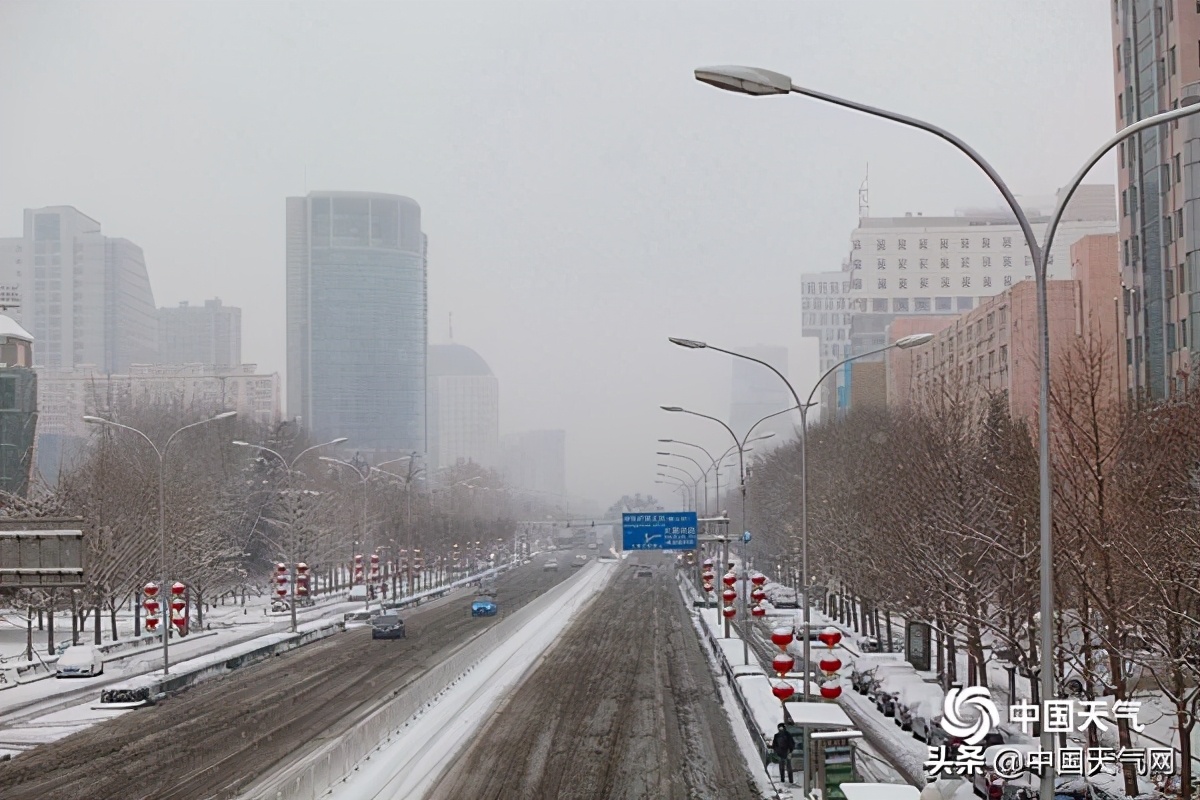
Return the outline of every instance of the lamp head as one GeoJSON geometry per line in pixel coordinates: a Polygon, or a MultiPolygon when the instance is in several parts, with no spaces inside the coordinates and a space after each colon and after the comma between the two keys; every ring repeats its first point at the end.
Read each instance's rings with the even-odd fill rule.
{"type": "Polygon", "coordinates": [[[696,68],[693,72],[696,80],[724,90],[755,96],[786,94],[792,91],[792,80],[787,76],[779,73],[761,69],[737,65],[726,65],[696,68]]]}
{"type": "Polygon", "coordinates": [[[691,349],[702,349],[707,347],[706,343],[700,341],[674,337],[669,337],[670,342],[679,346],[691,349]]]}
{"type": "Polygon", "coordinates": [[[935,337],[932,333],[922,333],[906,336],[901,338],[895,343],[897,348],[906,349],[919,346],[927,343],[935,337]]]}

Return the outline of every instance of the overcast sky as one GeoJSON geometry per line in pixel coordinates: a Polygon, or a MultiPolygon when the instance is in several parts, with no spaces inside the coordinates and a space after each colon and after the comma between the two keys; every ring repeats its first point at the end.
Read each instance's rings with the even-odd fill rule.
{"type": "MultiPolygon", "coordinates": [[[[712,423],[658,410],[673,403],[725,418],[729,410],[729,358],[669,346],[667,335],[701,338],[728,348],[764,343],[788,346],[797,390],[805,394],[816,376],[815,342],[800,339],[800,272],[839,268],[857,218],[858,189],[869,166],[871,215],[948,213],[961,206],[996,206],[1000,198],[966,159],[932,137],[795,96],[750,99],[694,82],[694,66],[745,63],[788,73],[799,83],[928,119],[952,130],[984,152],[1019,195],[1051,195],[1115,127],[1109,4],[1098,0],[799,2],[153,2],[0,2],[0,236],[20,235],[23,208],[66,203],[101,221],[104,232],[142,245],[159,306],[214,297],[243,308],[244,359],[270,372],[285,369],[284,198],[311,190],[364,190],[408,195],[420,203],[429,244],[430,340],[447,342],[452,311],[454,340],[478,350],[500,379],[502,430],[566,428],[569,489],[607,505],[624,492],[654,491],[656,437],[686,439],[724,449],[726,436],[712,423]]],[[[1091,180],[1112,183],[1114,166],[1105,162],[1091,180]]]]}

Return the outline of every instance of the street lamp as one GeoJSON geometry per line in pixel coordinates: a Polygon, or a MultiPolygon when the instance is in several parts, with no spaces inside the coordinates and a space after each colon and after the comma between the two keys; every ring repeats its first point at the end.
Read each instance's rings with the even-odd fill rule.
{"type": "MultiPolygon", "coordinates": [[[[690,457],[682,454],[665,451],[657,451],[656,455],[667,457],[680,458],[690,461],[700,469],[705,491],[705,516],[709,516],[709,509],[707,485],[708,473],[711,467],[706,469],[701,463],[690,457]]],[[[661,464],[658,466],[667,466],[661,464]]]]}
{"type": "MultiPolygon", "coordinates": [[[[372,470],[403,482],[405,488],[406,510],[407,548],[406,557],[406,583],[409,595],[413,593],[413,583],[414,573],[412,539],[411,492],[411,484],[425,469],[412,469],[418,455],[415,451],[412,455],[393,460],[397,462],[409,460],[409,471],[407,476],[402,476],[373,466],[372,470]]],[[[395,580],[393,582],[393,594],[396,594],[395,580]]],[[[394,462],[383,462],[384,465],[394,462]]]]}
{"type": "MultiPolygon", "coordinates": [[[[718,418],[692,411],[687,410],[677,406],[661,406],[663,410],[670,412],[685,413],[711,420],[721,425],[731,436],[737,449],[739,460],[739,474],[742,498],[742,516],[743,530],[745,531],[746,516],[745,505],[746,490],[744,466],[744,457],[747,450],[746,445],[749,434],[741,441],[727,424],[718,418]]],[[[744,648],[744,663],[748,663],[748,641],[744,634],[743,638],[744,648]]],[[[743,571],[746,571],[745,554],[745,537],[743,533],[742,540],[742,551],[743,571]]],[[[725,634],[728,639],[730,626],[730,619],[725,617],[725,634]]],[[[771,438],[774,434],[770,433],[758,438],[762,439],[771,438]]],[[[726,558],[728,557],[726,542],[726,558]]],[[[746,605],[743,597],[743,606],[746,605]]]]}
{"type": "MultiPolygon", "coordinates": [[[[303,450],[289,462],[282,454],[268,447],[239,440],[232,441],[233,445],[251,448],[257,451],[275,456],[284,467],[287,477],[289,488],[293,488],[294,467],[305,454],[324,447],[340,444],[348,440],[347,437],[339,437],[331,441],[311,446],[303,450]]],[[[290,586],[291,590],[290,615],[291,632],[296,632],[297,628],[296,595],[295,590],[297,577],[296,572],[296,565],[300,559],[297,546],[295,531],[295,523],[293,519],[289,533],[292,541],[290,557],[292,561],[290,586]]]]}
{"type": "MultiPolygon", "coordinates": [[[[893,349],[906,349],[922,345],[932,340],[933,334],[923,333],[903,337],[895,342],[845,359],[832,366],[815,383],[806,401],[802,403],[792,385],[780,371],[765,361],[739,353],[708,345],[700,341],[670,338],[671,342],[690,349],[709,349],[763,365],[776,374],[785,384],[791,393],[801,415],[800,438],[802,497],[801,546],[803,629],[803,701],[808,702],[811,698],[808,676],[810,667],[810,617],[808,560],[807,465],[806,461],[807,411],[813,404],[813,397],[823,380],[844,364],[872,355],[893,349]]],[[[804,796],[808,795],[811,780],[809,763],[809,730],[804,728],[804,796]]],[[[745,477],[742,473],[743,517],[745,514],[745,477]]]]}
{"type": "Polygon", "coordinates": [[[682,481],[677,477],[668,473],[657,472],[656,476],[664,478],[669,478],[679,482],[685,491],[684,500],[685,508],[690,505],[694,507],[695,488],[682,481]]]}
{"type": "Polygon", "coordinates": [[[693,511],[698,504],[698,490],[700,478],[693,478],[689,471],[675,465],[663,463],[657,463],[656,467],[671,469],[676,471],[687,477],[692,484],[693,504],[693,511]]]}
{"type": "MultiPolygon", "coordinates": [[[[1047,276],[1049,257],[1056,230],[1073,195],[1091,169],[1110,151],[1126,139],[1146,129],[1200,112],[1200,96],[1181,98],[1179,108],[1159,113],[1128,125],[1107,140],[1091,155],[1062,191],[1040,247],[1024,211],[999,174],[979,153],[955,135],[931,123],[795,85],[789,77],[780,73],[742,66],[720,66],[695,69],[694,75],[697,80],[725,90],[757,96],[795,93],[924,131],[951,144],[979,167],[1001,194],[1018,221],[1035,266],[1035,281],[1037,293],[1039,372],[1038,422],[1040,535],[1040,615],[1048,623],[1041,626],[1040,637],[1041,661],[1040,684],[1043,701],[1052,698],[1055,692],[1051,653],[1054,645],[1052,627],[1048,622],[1053,617],[1053,553],[1049,434],[1050,356],[1048,321],[1047,276]]],[[[1053,767],[1048,767],[1042,773],[1041,796],[1051,797],[1055,786],[1053,767]]],[[[1053,735],[1042,727],[1041,746],[1045,752],[1053,752],[1053,735]]]]}
{"type": "MultiPolygon", "coordinates": [[[[357,465],[340,459],[321,455],[320,460],[352,469],[361,481],[363,497],[361,527],[361,544],[365,551],[369,546],[367,539],[368,517],[368,489],[367,484],[371,475],[372,466],[368,465],[366,470],[360,470],[357,465]]],[[[410,455],[382,462],[378,467],[408,459],[410,455]]],[[[364,607],[369,610],[370,606],[371,593],[368,589],[365,593],[364,607]]],[[[366,578],[364,572],[364,583],[366,578]]]]}
{"type": "MultiPolygon", "coordinates": [[[[166,558],[165,506],[165,458],[172,441],[183,431],[213,422],[231,418],[237,415],[237,411],[227,411],[209,418],[183,426],[170,435],[161,449],[155,445],[148,435],[136,428],[97,416],[87,415],[81,417],[85,423],[111,426],[132,432],[140,436],[155,452],[159,460],[159,488],[158,492],[160,548],[160,559],[163,578],[162,589],[164,593],[163,603],[167,602],[165,594],[170,586],[166,558]]],[[[168,620],[163,626],[163,675],[169,674],[169,633],[171,625],[168,620]]]]}
{"type": "Polygon", "coordinates": [[[687,504],[687,491],[688,487],[681,481],[663,473],[656,473],[662,475],[664,479],[655,481],[656,484],[660,484],[672,486],[678,491],[680,491],[685,505],[687,504]]]}

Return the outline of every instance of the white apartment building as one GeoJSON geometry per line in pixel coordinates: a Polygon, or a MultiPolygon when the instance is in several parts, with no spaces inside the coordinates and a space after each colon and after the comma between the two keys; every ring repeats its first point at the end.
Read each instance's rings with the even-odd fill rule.
{"type": "MultiPolygon", "coordinates": [[[[848,263],[844,263],[842,272],[802,273],[802,335],[806,338],[816,338],[819,342],[819,374],[823,374],[838,362],[851,355],[850,325],[854,299],[851,289],[851,277],[848,263]]],[[[821,409],[836,409],[844,406],[843,377],[840,373],[831,376],[822,384],[817,415],[821,415],[821,409]]]]}
{"type": "Polygon", "coordinates": [[[470,460],[487,467],[496,467],[499,460],[499,392],[498,381],[482,357],[471,348],[452,343],[430,345],[427,358],[428,367],[426,416],[428,427],[429,463],[436,467],[449,467],[461,461],[470,460]]]}
{"type": "MultiPolygon", "coordinates": [[[[1017,222],[1008,211],[970,211],[954,217],[926,217],[919,214],[897,217],[863,218],[852,234],[848,276],[857,312],[872,314],[940,314],[968,312],[984,298],[990,297],[1021,281],[1035,278],[1032,257],[1017,222]]],[[[1059,226],[1049,259],[1049,279],[1070,279],[1070,247],[1082,237],[1093,234],[1110,234],[1118,231],[1115,188],[1110,185],[1087,185],[1080,187],[1059,226]]],[[[1044,234],[1052,209],[1025,209],[1039,242],[1044,234]]]]}
{"type": "Polygon", "coordinates": [[[277,424],[281,418],[281,380],[278,373],[260,374],[254,364],[215,369],[211,366],[195,364],[179,366],[134,365],[128,373],[108,375],[96,368],[84,365],[72,370],[38,369],[39,407],[38,436],[85,437],[89,431],[81,418],[86,414],[106,414],[115,408],[160,406],[189,412],[235,410],[241,419],[269,425],[277,424]]]}
{"type": "Polygon", "coordinates": [[[106,372],[123,372],[135,363],[151,363],[157,359],[158,334],[156,310],[142,249],[131,241],[101,235],[99,222],[66,205],[25,210],[22,236],[0,240],[0,305],[15,306],[9,315],[33,334],[38,344],[35,353],[36,365],[68,370],[79,364],[94,364],[106,372]]]}

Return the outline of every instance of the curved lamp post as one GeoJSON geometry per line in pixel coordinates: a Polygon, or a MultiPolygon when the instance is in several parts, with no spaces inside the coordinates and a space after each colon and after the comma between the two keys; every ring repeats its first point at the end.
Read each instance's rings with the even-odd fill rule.
{"type": "MultiPolygon", "coordinates": [[[[806,445],[807,435],[807,412],[814,403],[813,398],[821,383],[837,369],[847,363],[892,349],[906,349],[927,343],[933,339],[933,334],[923,333],[904,337],[884,347],[874,349],[843,360],[833,365],[816,381],[806,401],[801,402],[793,386],[780,371],[765,361],[732,351],[712,346],[702,341],[674,338],[668,339],[673,343],[689,349],[710,349],[760,364],[774,372],[785,384],[791,393],[801,415],[800,438],[802,497],[801,554],[803,623],[803,698],[806,703],[812,698],[808,678],[810,666],[810,618],[808,558],[807,467],[806,445]]],[[[804,796],[808,795],[811,779],[808,756],[810,744],[809,729],[804,730],[804,796]]],[[[742,477],[743,507],[744,514],[745,482],[744,473],[742,477]]]]}
{"type": "Polygon", "coordinates": [[[667,473],[657,472],[655,476],[672,479],[678,481],[685,491],[684,500],[685,509],[689,506],[694,506],[695,488],[687,483],[681,480],[677,476],[667,473]]]}
{"type": "MultiPolygon", "coordinates": [[[[370,546],[367,540],[368,516],[368,489],[367,485],[373,468],[369,464],[365,470],[360,470],[357,465],[344,460],[326,456],[321,456],[319,460],[340,466],[350,468],[360,480],[362,486],[363,498],[361,524],[361,544],[364,551],[368,550],[370,546]]],[[[381,462],[377,467],[410,459],[410,455],[399,458],[381,462]]],[[[370,608],[371,591],[365,591],[364,609],[370,608]]],[[[366,575],[364,571],[364,582],[366,582],[366,575]]]]}
{"type": "MultiPolygon", "coordinates": [[[[709,507],[707,486],[708,470],[701,463],[687,455],[665,451],[657,451],[655,455],[666,457],[685,459],[696,465],[701,473],[701,478],[697,480],[697,484],[703,479],[705,492],[705,509],[704,513],[706,517],[709,515],[709,507]]],[[[661,464],[658,466],[667,466],[661,464]]]]}
{"type": "Polygon", "coordinates": [[[695,478],[691,475],[690,471],[674,465],[665,463],[656,463],[657,467],[675,470],[687,478],[691,483],[693,502],[693,510],[697,510],[698,502],[698,493],[700,480],[704,477],[702,472],[701,478],[695,478]]]}
{"type": "MultiPolygon", "coordinates": [[[[1045,622],[1040,629],[1041,665],[1052,665],[1053,635],[1049,621],[1053,615],[1053,541],[1052,536],[1049,437],[1050,353],[1048,325],[1047,280],[1048,260],[1054,237],[1067,205],[1084,178],[1101,158],[1124,140],[1146,129],[1200,112],[1200,97],[1182,98],[1179,108],[1153,115],[1129,125],[1111,137],[1087,159],[1062,192],[1044,235],[1044,243],[1039,246],[1025,213],[999,174],[979,153],[955,135],[928,122],[795,85],[789,77],[780,73],[742,66],[696,68],[694,75],[697,80],[725,90],[757,96],[795,93],[924,131],[951,144],[979,167],[998,190],[1018,221],[1034,262],[1038,312],[1039,394],[1038,413],[1040,536],[1040,615],[1045,622]]],[[[1040,669],[1040,687],[1043,700],[1051,699],[1055,693],[1053,669],[1040,669]]],[[[1053,767],[1043,770],[1041,785],[1042,797],[1052,796],[1055,785],[1053,767]]],[[[1043,729],[1041,736],[1042,750],[1053,752],[1054,736],[1043,729]]]]}
{"type": "MultiPolygon", "coordinates": [[[[236,410],[218,414],[210,418],[183,426],[170,435],[161,449],[142,430],[101,417],[89,415],[82,416],[84,423],[105,425],[129,431],[138,435],[153,449],[159,460],[158,510],[160,543],[160,563],[163,577],[162,590],[164,594],[163,603],[168,602],[165,594],[170,587],[167,566],[165,520],[165,459],[170,445],[180,433],[196,427],[237,416],[236,410]]],[[[169,674],[169,634],[171,626],[170,619],[164,620],[162,640],[163,648],[163,675],[169,674]]]]}
{"type": "MultiPolygon", "coordinates": [[[[339,437],[331,441],[311,446],[303,450],[290,461],[279,452],[268,447],[238,440],[232,441],[233,445],[251,448],[257,451],[271,455],[278,459],[285,469],[289,486],[293,485],[293,471],[295,466],[305,454],[324,447],[340,444],[348,440],[346,437],[339,437]]],[[[299,555],[296,551],[296,539],[294,525],[289,532],[292,552],[290,556],[292,560],[290,582],[291,595],[290,608],[290,627],[293,634],[297,629],[296,594],[296,564],[299,560],[299,555]]]]}

